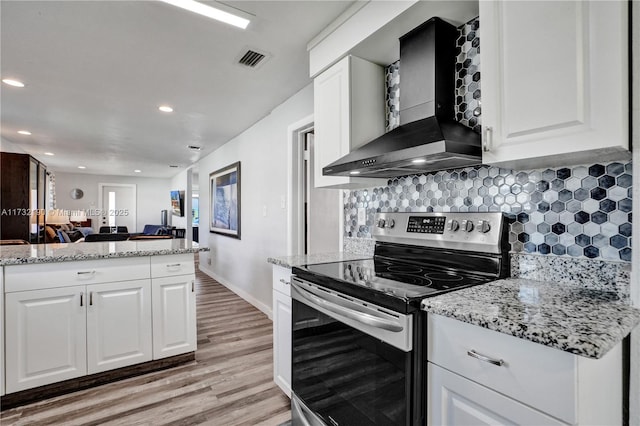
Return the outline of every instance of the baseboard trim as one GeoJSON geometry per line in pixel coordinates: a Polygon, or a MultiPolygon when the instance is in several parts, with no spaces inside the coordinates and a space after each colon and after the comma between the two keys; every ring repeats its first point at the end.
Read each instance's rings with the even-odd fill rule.
{"type": "Polygon", "coordinates": [[[116,381],[141,375],[178,366],[195,360],[195,352],[188,353],[174,356],[158,360],[150,361],[113,370],[80,377],[21,391],[16,392],[2,396],[0,407],[0,411],[2,411],[35,402],[113,382],[116,381]]]}
{"type": "Polygon", "coordinates": [[[202,264],[200,264],[200,270],[214,279],[218,282],[223,285],[246,301],[258,309],[266,315],[271,320],[273,320],[272,315],[272,310],[271,306],[268,306],[243,289],[231,283],[224,278],[215,273],[213,270],[207,268],[202,264]]]}

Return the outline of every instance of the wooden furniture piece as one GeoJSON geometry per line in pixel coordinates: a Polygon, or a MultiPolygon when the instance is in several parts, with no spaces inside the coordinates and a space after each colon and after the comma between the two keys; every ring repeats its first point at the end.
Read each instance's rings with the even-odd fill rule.
{"type": "Polygon", "coordinates": [[[23,154],[0,152],[0,209],[3,213],[0,217],[0,239],[19,239],[34,243],[45,243],[44,226],[46,203],[46,166],[27,154],[23,154]]]}
{"type": "Polygon", "coordinates": [[[273,339],[274,361],[274,381],[288,397],[291,397],[291,352],[292,348],[291,337],[292,304],[290,283],[291,277],[291,269],[273,264],[273,304],[272,308],[273,318],[273,339]]]}
{"type": "Polygon", "coordinates": [[[132,235],[127,239],[132,240],[149,240],[168,239],[173,239],[173,235],[132,235]]]}
{"type": "Polygon", "coordinates": [[[112,234],[110,233],[100,233],[96,234],[90,234],[85,237],[85,242],[92,242],[113,241],[124,241],[130,238],[129,234],[119,233],[112,234]]]}
{"type": "Polygon", "coordinates": [[[9,239],[7,240],[0,240],[0,245],[27,245],[31,244],[27,241],[18,239],[9,239]]]}

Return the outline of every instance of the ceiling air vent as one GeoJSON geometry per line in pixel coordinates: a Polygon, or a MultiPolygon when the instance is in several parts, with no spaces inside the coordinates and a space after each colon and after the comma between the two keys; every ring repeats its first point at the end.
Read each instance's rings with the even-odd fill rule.
{"type": "Polygon", "coordinates": [[[268,53],[259,51],[257,49],[249,48],[245,48],[241,54],[239,55],[238,64],[251,68],[255,69],[260,67],[270,56],[268,53]]]}

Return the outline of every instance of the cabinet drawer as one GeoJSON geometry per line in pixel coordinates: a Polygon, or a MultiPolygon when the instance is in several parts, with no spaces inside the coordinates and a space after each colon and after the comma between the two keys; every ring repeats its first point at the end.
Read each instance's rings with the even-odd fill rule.
{"type": "Polygon", "coordinates": [[[137,257],[97,260],[21,265],[9,266],[5,267],[5,289],[7,293],[11,292],[61,287],[77,285],[124,281],[149,278],[150,271],[149,257],[137,257]]]}
{"type": "Polygon", "coordinates": [[[576,384],[577,363],[576,356],[559,350],[442,316],[428,314],[428,357],[429,361],[478,383],[500,392],[539,410],[572,424],[577,421],[577,416],[575,403],[577,395],[576,384]],[[492,364],[469,355],[471,351],[495,360],[502,360],[504,364],[500,366],[492,364]]]}
{"type": "Polygon", "coordinates": [[[273,290],[277,291],[287,296],[291,296],[290,282],[291,280],[291,270],[292,269],[276,265],[273,265],[273,290]]]}
{"type": "Polygon", "coordinates": [[[153,278],[158,277],[173,276],[180,275],[193,274],[195,273],[194,256],[191,252],[187,254],[169,255],[151,256],[151,275],[153,278]]]}

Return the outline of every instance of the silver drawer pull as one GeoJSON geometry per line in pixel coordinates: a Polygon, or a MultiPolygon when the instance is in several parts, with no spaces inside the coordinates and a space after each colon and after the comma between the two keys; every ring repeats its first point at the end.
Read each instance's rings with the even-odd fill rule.
{"type": "Polygon", "coordinates": [[[91,275],[95,274],[96,271],[94,270],[90,271],[81,271],[77,272],[77,275],[82,276],[91,275]]]}
{"type": "Polygon", "coordinates": [[[284,279],[282,277],[279,281],[284,284],[286,285],[290,285],[290,282],[288,282],[284,279]]]}
{"type": "Polygon", "coordinates": [[[182,265],[179,263],[175,263],[177,264],[167,264],[166,267],[169,268],[174,268],[179,267],[182,265]]]}
{"type": "Polygon", "coordinates": [[[491,364],[498,366],[502,366],[506,363],[501,359],[497,360],[480,354],[476,352],[473,349],[467,352],[468,355],[472,357],[491,364]]]}

